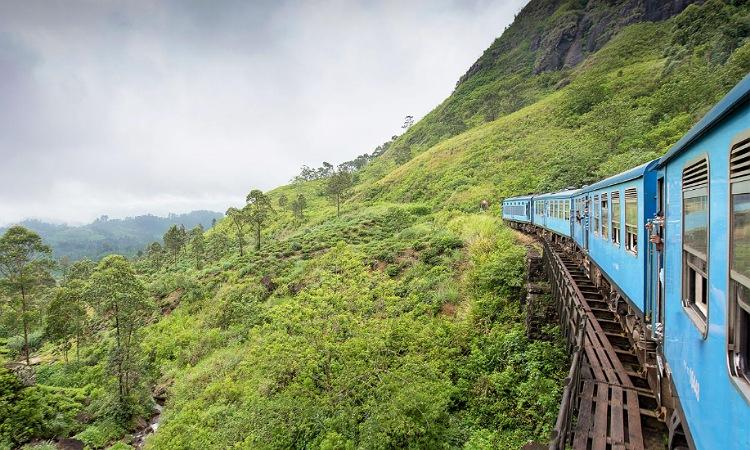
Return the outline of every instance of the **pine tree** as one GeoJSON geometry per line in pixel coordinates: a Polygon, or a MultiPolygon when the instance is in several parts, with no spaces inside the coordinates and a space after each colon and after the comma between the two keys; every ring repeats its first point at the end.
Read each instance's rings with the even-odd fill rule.
{"type": "Polygon", "coordinates": [[[0,289],[4,289],[9,294],[7,298],[10,304],[17,310],[22,322],[24,338],[24,352],[26,363],[30,365],[29,335],[32,318],[37,309],[35,298],[40,288],[46,285],[52,285],[54,281],[49,272],[55,263],[50,259],[51,249],[43,243],[39,235],[21,226],[13,226],[7,230],[0,240],[0,275],[4,278],[0,279],[0,289]]]}

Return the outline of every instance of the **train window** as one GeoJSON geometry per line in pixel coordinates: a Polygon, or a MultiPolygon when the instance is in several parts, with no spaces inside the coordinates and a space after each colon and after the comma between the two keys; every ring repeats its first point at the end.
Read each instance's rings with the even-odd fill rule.
{"type": "Polygon", "coordinates": [[[625,248],[632,253],[637,254],[638,244],[638,196],[636,188],[630,188],[625,190],[625,248]]]}
{"type": "Polygon", "coordinates": [[[730,273],[728,350],[730,372],[733,376],[743,382],[739,385],[745,396],[750,400],[750,137],[732,147],[730,155],[730,245],[730,273]]]}
{"type": "Polygon", "coordinates": [[[599,201],[599,197],[597,194],[595,197],[594,195],[593,212],[593,229],[594,235],[598,235],[599,233],[599,211],[598,207],[599,201]]]}
{"type": "Polygon", "coordinates": [[[613,244],[620,246],[621,232],[621,214],[620,193],[617,191],[611,192],[610,196],[612,215],[612,235],[611,235],[613,244]]]}
{"type": "MultiPolygon", "coordinates": [[[[685,305],[692,308],[699,313],[700,318],[704,323],[708,319],[708,243],[709,211],[709,171],[707,158],[703,157],[697,161],[690,163],[683,169],[682,185],[683,207],[682,216],[683,236],[683,297],[685,305]]],[[[702,328],[706,324],[698,323],[702,328]]]]}
{"type": "Polygon", "coordinates": [[[604,240],[607,240],[609,235],[608,226],[609,228],[609,213],[608,196],[606,192],[601,195],[600,207],[601,211],[602,233],[601,235],[604,240]]]}
{"type": "Polygon", "coordinates": [[[567,221],[571,220],[570,219],[570,202],[568,201],[567,200],[564,204],[564,219],[567,221]]]}

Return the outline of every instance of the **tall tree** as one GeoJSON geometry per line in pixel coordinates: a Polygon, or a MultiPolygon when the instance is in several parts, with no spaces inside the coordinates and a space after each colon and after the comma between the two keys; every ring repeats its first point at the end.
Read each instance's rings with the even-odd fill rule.
{"type": "Polygon", "coordinates": [[[282,193],[279,197],[278,200],[278,206],[283,209],[284,208],[286,207],[288,203],[288,199],[287,195],[282,193]]]}
{"type": "Polygon", "coordinates": [[[68,361],[67,353],[71,346],[71,340],[75,340],[76,346],[76,359],[80,360],[80,350],[81,339],[87,327],[88,320],[84,300],[84,281],[74,279],[55,289],[51,300],[47,307],[47,315],[46,332],[47,336],[61,344],[66,362],[68,361]]]}
{"type": "Polygon", "coordinates": [[[176,225],[172,225],[165,233],[163,237],[164,246],[165,250],[171,254],[173,258],[173,264],[176,264],[179,254],[185,243],[186,237],[184,227],[179,227],[176,225]]]}
{"type": "Polygon", "coordinates": [[[337,170],[328,180],[326,186],[326,194],[335,202],[337,209],[337,216],[340,215],[340,211],[341,201],[348,196],[349,191],[353,185],[352,175],[348,171],[342,170],[337,170]]]}
{"type": "Polygon", "coordinates": [[[139,344],[137,338],[137,332],[144,323],[150,311],[150,305],[147,300],[146,290],[130,263],[121,255],[109,255],[101,261],[90,278],[86,291],[87,296],[101,317],[110,321],[114,331],[115,343],[110,355],[110,365],[116,379],[118,413],[123,421],[132,416],[132,408],[137,401],[134,397],[141,386],[141,368],[139,362],[139,344]]]}
{"type": "Polygon", "coordinates": [[[148,258],[155,264],[157,268],[161,267],[163,252],[162,245],[158,242],[152,242],[148,247],[147,252],[148,258]]]}
{"type": "Polygon", "coordinates": [[[194,257],[196,262],[196,268],[201,270],[205,254],[205,246],[204,231],[203,226],[199,224],[190,231],[190,246],[194,257]]]}
{"type": "Polygon", "coordinates": [[[247,204],[245,208],[246,214],[249,221],[254,227],[256,235],[256,250],[259,250],[261,246],[261,234],[263,226],[269,217],[274,211],[269,197],[260,190],[254,189],[246,197],[247,204]]]}
{"type": "Polygon", "coordinates": [[[34,301],[40,287],[54,283],[49,271],[55,263],[50,259],[51,249],[42,240],[39,235],[21,226],[13,226],[7,230],[0,240],[0,273],[3,277],[0,281],[0,287],[7,291],[9,301],[16,309],[22,321],[24,340],[24,351],[26,363],[30,365],[29,335],[32,316],[35,311],[36,305],[34,301]]]}
{"type": "Polygon", "coordinates": [[[244,226],[246,222],[246,219],[242,211],[237,209],[231,206],[226,212],[226,216],[229,217],[232,222],[237,230],[238,242],[240,256],[243,256],[244,232],[244,226]]]}
{"type": "Polygon", "coordinates": [[[228,238],[225,234],[217,232],[212,232],[206,239],[206,256],[215,261],[221,259],[228,252],[230,245],[228,238]]]}
{"type": "Polygon", "coordinates": [[[292,201],[291,206],[292,211],[295,216],[300,220],[304,220],[304,211],[307,206],[307,202],[305,196],[301,193],[299,193],[296,198],[296,199],[292,201]]]}

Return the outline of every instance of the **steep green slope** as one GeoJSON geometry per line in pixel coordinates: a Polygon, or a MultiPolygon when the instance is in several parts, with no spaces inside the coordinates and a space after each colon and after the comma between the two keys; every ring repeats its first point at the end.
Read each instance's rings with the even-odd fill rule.
{"type": "MultiPolygon", "coordinates": [[[[159,309],[142,337],[144,384],[168,398],[159,431],[147,441],[147,448],[518,448],[530,440],[545,441],[553,423],[567,360],[554,328],[549,329],[550,341],[530,341],[525,333],[519,299],[524,277],[525,246],[497,218],[497,200],[502,196],[582,184],[659,156],[738,80],[750,71],[750,5],[745,1],[711,1],[682,10],[680,1],[534,1],[466,74],[451,97],[391,145],[388,150],[358,173],[358,183],[339,218],[332,203],[322,195],[325,179],[284,186],[269,193],[274,202],[303,194],[309,203],[302,220],[281,206],[264,229],[261,248],[238,255],[236,226],[226,218],[206,234],[206,262],[197,269],[193,247],[186,248],[175,264],[149,256],[135,262],[159,309]],[[490,213],[473,213],[485,197],[495,203],[490,213]]],[[[71,425],[68,430],[97,448],[119,437],[123,430],[102,411],[105,337],[83,348],[82,363],[66,365],[60,359],[44,366],[37,379],[44,385],[76,388],[87,395],[89,422],[71,425]]]]}
{"type": "MultiPolygon", "coordinates": [[[[559,34],[555,30],[586,22],[586,16],[600,17],[620,11],[614,23],[622,27],[640,13],[632,5],[650,2],[614,2],[605,8],[600,2],[564,2],[555,10],[555,2],[531,2],[513,26],[483,55],[449,98],[395,142],[386,154],[365,169],[364,178],[373,183],[360,188],[364,198],[438,201],[455,207],[472,208],[483,198],[580,185],[660,155],[750,69],[748,3],[713,0],[701,5],[691,5],[680,15],[667,21],[629,25],[616,34],[601,31],[595,44],[604,46],[574,67],[536,73],[548,55],[563,52],[562,61],[578,39],[577,29],[568,45],[532,46],[533,41],[559,34]],[[509,108],[496,106],[491,98],[521,98],[509,108]],[[392,170],[413,156],[418,156],[411,164],[392,170]],[[573,4],[586,4],[582,9],[571,9],[573,4]],[[485,106],[498,114],[482,113],[485,106]],[[512,59],[521,52],[524,56],[514,63],[512,59]]],[[[654,2],[669,6],[671,2],[654,2]]]]}

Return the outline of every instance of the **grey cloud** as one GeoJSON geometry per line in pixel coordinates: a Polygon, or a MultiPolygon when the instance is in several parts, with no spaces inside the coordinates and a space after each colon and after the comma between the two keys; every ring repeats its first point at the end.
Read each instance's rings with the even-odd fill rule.
{"type": "Polygon", "coordinates": [[[115,1],[82,0],[66,1],[0,1],[0,224],[30,217],[67,221],[84,221],[105,213],[114,217],[128,214],[177,212],[200,208],[221,209],[240,202],[250,187],[271,188],[287,181],[302,164],[318,165],[322,160],[342,161],[370,150],[399,131],[400,121],[407,114],[422,116],[449,94],[458,78],[504,28],[526,1],[484,1],[418,0],[409,2],[331,1],[115,1]]]}

